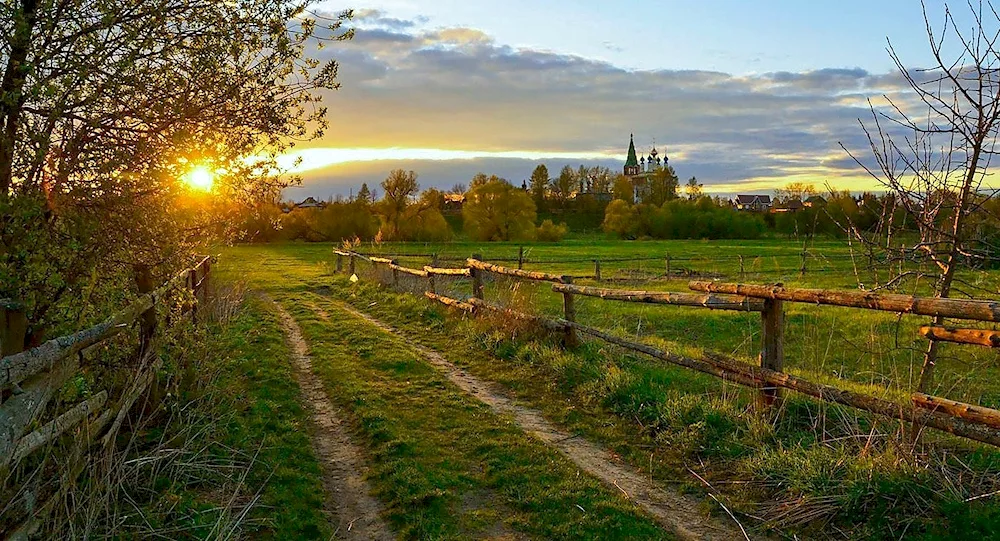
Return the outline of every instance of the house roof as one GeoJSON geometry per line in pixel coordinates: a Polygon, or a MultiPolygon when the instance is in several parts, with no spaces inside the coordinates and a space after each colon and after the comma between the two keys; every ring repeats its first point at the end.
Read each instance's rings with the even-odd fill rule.
{"type": "Polygon", "coordinates": [[[296,207],[301,208],[306,208],[319,207],[324,205],[319,202],[314,198],[310,196],[301,202],[295,205],[296,207]]]}
{"type": "Polygon", "coordinates": [[[744,205],[752,204],[756,203],[769,204],[771,203],[771,199],[769,195],[737,195],[737,203],[744,205]]]}

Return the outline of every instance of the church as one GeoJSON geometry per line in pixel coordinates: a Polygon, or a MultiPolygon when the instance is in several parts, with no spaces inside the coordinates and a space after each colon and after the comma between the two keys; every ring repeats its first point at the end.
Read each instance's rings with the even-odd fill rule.
{"type": "Polygon", "coordinates": [[[635,191],[635,195],[637,199],[642,199],[649,189],[649,179],[658,171],[668,167],[668,157],[664,155],[662,161],[654,145],[648,156],[637,158],[634,142],[634,134],[630,134],[630,140],[627,157],[624,167],[624,175],[630,179],[635,191]]]}

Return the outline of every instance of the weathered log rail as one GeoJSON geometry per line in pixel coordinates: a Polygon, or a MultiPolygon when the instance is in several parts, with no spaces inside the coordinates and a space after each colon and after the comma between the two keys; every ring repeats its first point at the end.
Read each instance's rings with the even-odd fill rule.
{"type": "MultiPolygon", "coordinates": [[[[1000,411],[919,393],[912,394],[912,403],[902,403],[806,380],[784,371],[784,302],[837,306],[915,315],[992,322],[1000,322],[1000,301],[934,298],[852,291],[788,288],[777,285],[742,284],[692,281],[687,286],[701,294],[615,289],[576,285],[571,276],[509,268],[483,261],[479,255],[473,255],[462,269],[444,269],[427,265],[422,270],[430,279],[435,275],[468,276],[472,278],[472,298],[459,300],[426,291],[427,299],[473,314],[493,313],[509,319],[520,320],[564,337],[563,344],[572,348],[577,342],[576,333],[583,333],[623,348],[759,390],[758,406],[767,407],[781,399],[780,389],[788,389],[817,399],[860,409],[882,417],[928,427],[983,443],[1000,446],[1000,411]],[[577,295],[599,298],[608,301],[656,304],[761,313],[761,349],[759,366],[745,363],[730,357],[709,353],[697,358],[675,354],[576,322],[576,308],[573,298],[577,295]],[[551,291],[563,295],[564,318],[556,320],[528,314],[484,301],[483,273],[492,273],[522,280],[552,283],[551,291]]],[[[1000,347],[1000,331],[924,326],[920,334],[932,340],[1000,347]]],[[[400,272],[413,271],[384,258],[370,258],[373,264],[387,263],[400,272]]]]}
{"type": "MultiPolygon", "coordinates": [[[[206,302],[211,269],[211,257],[204,257],[194,266],[181,272],[154,290],[139,295],[131,304],[96,325],[68,335],[52,339],[36,347],[0,358],[0,388],[8,397],[0,403],[0,469],[14,467],[21,461],[84,425],[76,434],[74,456],[85,456],[93,442],[100,438],[107,444],[113,441],[130,408],[152,383],[160,363],[158,359],[139,371],[121,397],[112,400],[105,389],[72,406],[30,433],[26,430],[41,419],[54,395],[79,369],[80,353],[121,333],[135,323],[139,324],[140,356],[150,357],[149,343],[155,328],[155,309],[161,299],[177,290],[187,290],[193,298],[184,310],[194,317],[197,304],[206,302]]],[[[41,515],[51,507],[57,496],[52,496],[50,500],[31,510],[15,536],[37,526],[41,515]]],[[[79,465],[71,468],[71,474],[63,476],[62,482],[71,484],[84,467],[79,465]]],[[[140,277],[137,281],[141,292],[144,286],[140,277]]],[[[64,489],[57,486],[57,495],[64,489]]]]}

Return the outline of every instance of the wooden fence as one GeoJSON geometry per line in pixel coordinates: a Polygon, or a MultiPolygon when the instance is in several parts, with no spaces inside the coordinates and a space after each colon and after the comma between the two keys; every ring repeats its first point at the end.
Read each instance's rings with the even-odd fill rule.
{"type": "MultiPolygon", "coordinates": [[[[337,250],[337,271],[342,269],[341,258],[349,258],[351,273],[355,270],[355,259],[366,260],[376,266],[385,264],[395,273],[400,271],[428,279],[427,298],[470,313],[493,312],[531,321],[542,328],[561,334],[565,345],[571,348],[578,343],[579,332],[630,350],[739,384],[759,389],[757,404],[763,409],[780,400],[780,390],[788,389],[822,400],[858,408],[878,415],[940,430],[977,441],[1000,446],[1000,411],[915,392],[909,405],[822,384],[814,383],[784,372],[784,302],[845,307],[985,322],[1000,322],[1000,301],[948,299],[840,290],[802,289],[768,285],[691,281],[687,286],[699,294],[612,289],[574,285],[570,276],[511,268],[483,261],[475,254],[460,268],[423,267],[422,271],[401,267],[393,259],[364,256],[355,252],[337,250]],[[708,353],[701,358],[693,358],[663,351],[648,345],[624,339],[577,322],[574,298],[578,295],[598,298],[608,301],[645,303],[761,313],[761,347],[759,367],[723,355],[708,353]],[[486,272],[517,279],[552,283],[552,291],[563,295],[563,318],[554,320],[522,313],[485,302],[483,277],[486,272]],[[434,276],[469,277],[472,282],[472,298],[460,300],[438,295],[434,276]]],[[[1000,332],[977,329],[959,329],[925,326],[919,331],[926,339],[997,348],[1000,344],[1000,332]]],[[[398,285],[398,276],[394,274],[394,285],[398,285]]]]}
{"type": "MultiPolygon", "coordinates": [[[[0,359],[0,396],[6,397],[0,404],[0,471],[7,471],[22,460],[47,447],[63,435],[73,434],[74,438],[71,456],[84,456],[96,443],[111,446],[134,403],[139,399],[154,380],[161,363],[151,352],[150,343],[156,331],[156,306],[161,299],[179,289],[189,290],[196,301],[185,308],[192,318],[196,317],[198,304],[206,302],[211,260],[206,256],[196,265],[180,273],[154,290],[141,275],[137,281],[141,295],[128,306],[100,323],[72,334],[52,339],[34,348],[8,355],[0,359]],[[81,353],[88,348],[106,341],[129,328],[134,322],[139,324],[138,354],[140,365],[133,378],[118,397],[110,397],[106,389],[75,405],[29,432],[29,428],[42,422],[51,398],[78,372],[81,353]]],[[[22,524],[10,533],[10,539],[24,539],[33,534],[43,518],[59,501],[63,490],[72,484],[82,471],[87,461],[79,461],[60,479],[62,483],[48,499],[29,509],[22,524]]]]}

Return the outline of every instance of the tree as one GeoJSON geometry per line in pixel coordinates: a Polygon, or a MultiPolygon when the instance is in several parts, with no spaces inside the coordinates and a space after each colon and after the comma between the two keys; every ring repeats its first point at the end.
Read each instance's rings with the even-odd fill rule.
{"type": "Polygon", "coordinates": [[[386,240],[400,240],[402,224],[407,207],[411,204],[411,198],[420,190],[417,181],[417,174],[412,170],[408,172],[401,169],[397,169],[390,172],[388,176],[381,184],[384,194],[378,206],[378,211],[383,221],[383,235],[386,240]]]}
{"type": "Polygon", "coordinates": [[[810,197],[816,195],[818,192],[813,184],[802,182],[793,182],[785,185],[784,188],[775,189],[775,203],[784,204],[794,200],[800,201],[804,201],[810,197]]]}
{"type": "Polygon", "coordinates": [[[61,2],[10,0],[0,13],[0,191],[0,298],[13,300],[30,321],[27,343],[36,343],[53,325],[78,323],[84,297],[77,293],[117,287],[135,270],[151,268],[161,278],[181,267],[210,230],[231,234],[241,222],[241,208],[272,201],[294,178],[282,176],[275,159],[294,140],[309,140],[327,126],[316,90],[337,87],[335,62],[320,63],[306,54],[317,40],[349,39],[351,33],[338,30],[350,11],[334,17],[325,29],[307,14],[309,1],[255,0],[224,2],[173,0],[61,2]],[[216,178],[210,194],[195,195],[180,179],[196,166],[216,178]]]}
{"type": "Polygon", "coordinates": [[[626,202],[631,205],[635,203],[635,191],[631,179],[630,179],[624,175],[618,175],[615,179],[613,186],[613,195],[615,200],[621,200],[626,202]]]}
{"type": "MultiPolygon", "coordinates": [[[[1000,125],[1000,73],[997,69],[996,25],[1000,24],[1000,16],[989,4],[984,11],[982,3],[969,3],[975,24],[967,31],[964,23],[957,23],[946,6],[941,30],[935,30],[925,8],[923,14],[933,65],[922,70],[907,69],[890,43],[888,51],[912,93],[901,103],[888,97],[889,107],[878,107],[870,101],[871,120],[863,124],[869,140],[873,164],[841,145],[887,192],[879,221],[870,232],[848,223],[846,229],[868,249],[874,281],[884,287],[898,287],[903,281],[929,279],[936,297],[950,297],[954,291],[958,269],[984,260],[982,245],[969,234],[968,223],[996,193],[991,190],[982,191],[996,147],[1000,125]],[[931,270],[910,267],[899,273],[896,265],[876,261],[906,261],[915,256],[924,257],[931,270]],[[916,230],[916,235],[909,234],[900,223],[900,212],[916,230]],[[883,282],[879,276],[883,269],[896,273],[883,282]]],[[[926,350],[917,391],[929,393],[940,342],[931,340],[926,350]]],[[[971,283],[963,283],[963,293],[986,291],[971,283]]],[[[945,324],[943,317],[934,317],[934,325],[945,324]]]]}
{"type": "Polygon", "coordinates": [[[677,198],[677,191],[679,183],[677,176],[672,167],[668,166],[657,169],[649,179],[649,187],[644,196],[642,202],[656,206],[661,206],[664,202],[672,200],[677,198]]]}
{"type": "Polygon", "coordinates": [[[363,183],[357,194],[355,200],[368,204],[372,202],[372,195],[367,183],[363,183]]]}
{"type": "Polygon", "coordinates": [[[611,192],[613,176],[609,168],[602,166],[595,166],[591,172],[593,179],[591,188],[594,193],[609,193],[611,192]]]}
{"type": "Polygon", "coordinates": [[[456,183],[449,191],[448,193],[457,195],[467,193],[468,189],[466,185],[462,183],[456,183]]]}
{"type": "Polygon", "coordinates": [[[544,207],[546,193],[549,183],[549,175],[548,170],[545,164],[539,164],[533,171],[530,178],[530,189],[532,196],[537,208],[540,209],[544,207]]]}
{"type": "Polygon", "coordinates": [[[605,212],[605,218],[602,225],[603,230],[609,234],[613,234],[621,238],[634,238],[637,225],[637,214],[633,205],[622,199],[615,199],[608,206],[605,212]]]}
{"type": "Polygon", "coordinates": [[[575,176],[580,193],[590,191],[591,179],[591,170],[585,166],[581,164],[578,168],[575,176]]]}
{"type": "Polygon", "coordinates": [[[553,194],[563,207],[569,199],[574,187],[576,176],[571,166],[567,165],[561,169],[559,177],[553,180],[552,187],[553,194]]]}
{"type": "Polygon", "coordinates": [[[689,200],[693,201],[698,199],[702,196],[703,192],[703,184],[697,181],[696,177],[692,176],[688,181],[685,186],[685,192],[687,195],[689,200]]]}
{"type": "Polygon", "coordinates": [[[531,240],[535,234],[536,209],[531,197],[525,192],[502,180],[492,180],[471,190],[467,196],[467,200],[462,210],[465,231],[472,240],[486,241],[531,240]]]}

